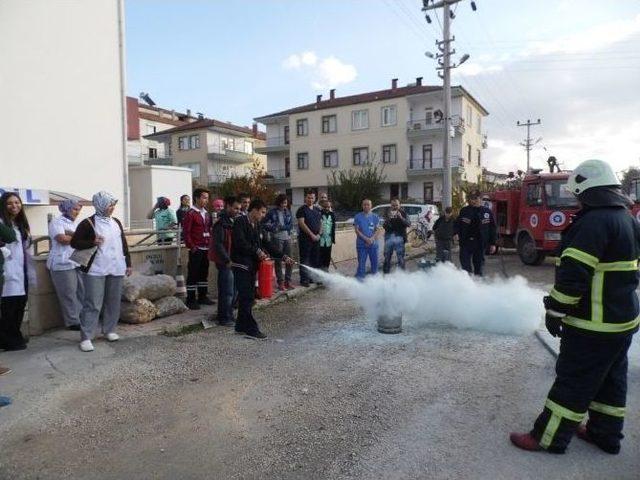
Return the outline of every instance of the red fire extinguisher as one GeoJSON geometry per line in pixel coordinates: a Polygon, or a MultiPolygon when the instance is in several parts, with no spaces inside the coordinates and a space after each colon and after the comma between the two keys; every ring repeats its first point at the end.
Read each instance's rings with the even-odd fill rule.
{"type": "Polygon", "coordinates": [[[271,298],[273,294],[274,261],[270,259],[260,261],[258,269],[258,298],[271,298]]]}

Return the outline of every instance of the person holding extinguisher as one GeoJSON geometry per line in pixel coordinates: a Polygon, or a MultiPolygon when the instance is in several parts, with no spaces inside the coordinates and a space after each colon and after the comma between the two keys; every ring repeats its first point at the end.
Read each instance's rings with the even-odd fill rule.
{"type": "Polygon", "coordinates": [[[294,261],[289,257],[282,254],[267,238],[261,224],[266,214],[266,204],[260,199],[255,199],[250,202],[247,214],[238,216],[234,222],[232,232],[231,259],[236,289],[238,293],[238,312],[235,327],[235,332],[259,339],[264,339],[268,336],[261,332],[252,311],[253,302],[255,297],[255,289],[256,275],[260,262],[268,259],[270,255],[276,258],[280,258],[287,264],[291,265],[294,261]]]}

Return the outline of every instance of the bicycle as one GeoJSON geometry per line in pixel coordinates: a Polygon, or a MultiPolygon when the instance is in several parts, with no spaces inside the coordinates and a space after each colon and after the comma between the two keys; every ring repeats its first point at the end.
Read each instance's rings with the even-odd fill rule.
{"type": "Polygon", "coordinates": [[[427,242],[431,235],[427,225],[422,222],[419,222],[407,232],[407,240],[412,248],[418,248],[422,246],[427,242]]]}

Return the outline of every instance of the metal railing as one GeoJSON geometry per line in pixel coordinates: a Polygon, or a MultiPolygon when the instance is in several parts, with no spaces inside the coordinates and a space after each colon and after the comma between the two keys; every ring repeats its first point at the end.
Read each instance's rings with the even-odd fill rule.
{"type": "Polygon", "coordinates": [[[289,136],[281,135],[283,136],[279,136],[267,137],[266,146],[269,147],[277,147],[289,145],[289,136]]]}
{"type": "MultiPolygon", "coordinates": [[[[441,130],[444,126],[444,121],[436,122],[436,119],[433,117],[429,119],[425,118],[415,119],[410,119],[407,123],[407,132],[424,132],[441,130]]],[[[457,133],[463,133],[465,123],[464,119],[457,115],[453,115],[451,118],[451,126],[455,128],[457,133]]]]}
{"type": "Polygon", "coordinates": [[[269,179],[269,178],[278,180],[283,179],[291,177],[290,176],[289,172],[285,169],[278,169],[274,170],[268,170],[265,175],[265,179],[269,179]]]}
{"type": "MultiPolygon", "coordinates": [[[[436,169],[442,169],[444,157],[421,158],[423,157],[409,157],[407,169],[409,171],[426,171],[436,169]]],[[[451,167],[459,167],[464,165],[464,161],[461,157],[455,156],[451,156],[451,167]]]]}

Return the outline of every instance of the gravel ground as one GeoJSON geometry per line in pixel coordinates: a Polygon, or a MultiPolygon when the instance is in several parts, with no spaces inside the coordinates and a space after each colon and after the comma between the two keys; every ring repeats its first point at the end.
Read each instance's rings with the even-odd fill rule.
{"type": "MultiPolygon", "coordinates": [[[[639,398],[637,365],[631,367],[627,437],[621,455],[612,458],[576,439],[565,456],[520,452],[508,444],[508,431],[528,429],[541,405],[553,378],[553,360],[534,337],[510,337],[449,329],[419,328],[408,324],[401,335],[380,335],[362,315],[361,309],[337,292],[319,289],[297,300],[264,309],[258,315],[270,339],[263,341],[250,340],[221,327],[180,337],[143,337],[107,345],[100,342],[94,354],[68,354],[69,344],[47,345],[47,362],[52,366],[31,384],[21,389],[19,402],[0,411],[0,479],[8,479],[452,479],[637,479],[640,461],[640,406],[632,400],[639,398]]],[[[512,255],[504,258],[509,274],[533,272],[531,280],[540,285],[551,283],[552,271],[550,264],[536,269],[523,268],[512,255]]],[[[494,257],[488,261],[489,272],[502,271],[502,262],[494,257]]],[[[36,340],[31,353],[39,353],[36,340]]]]}

